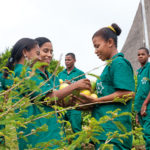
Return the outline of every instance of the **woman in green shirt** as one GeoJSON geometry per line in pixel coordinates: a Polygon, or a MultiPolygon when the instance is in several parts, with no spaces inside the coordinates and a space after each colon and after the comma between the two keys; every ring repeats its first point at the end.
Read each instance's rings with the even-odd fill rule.
{"type": "MultiPolygon", "coordinates": [[[[113,100],[117,97],[121,98],[125,95],[131,94],[129,95],[133,97],[134,97],[134,95],[133,91],[135,90],[134,83],[134,78],[132,67],[128,60],[125,59],[123,54],[122,53],[118,53],[117,46],[117,36],[119,36],[121,32],[121,31],[120,27],[116,24],[112,24],[111,26],[105,27],[99,30],[93,35],[92,39],[95,50],[95,54],[103,61],[109,60],[110,63],[105,67],[101,75],[100,76],[100,80],[97,80],[97,84],[96,86],[97,90],[98,98],[94,98],[87,96],[84,95],[85,99],[89,102],[99,102],[99,103],[103,102],[106,104],[99,104],[95,105],[92,112],[92,116],[97,120],[106,115],[108,115],[107,112],[117,110],[115,109],[120,108],[119,114],[123,112],[131,112],[131,108],[132,102],[130,99],[125,105],[121,103],[112,103],[113,100]]],[[[95,145],[96,149],[97,149],[102,145],[100,144],[104,144],[107,138],[107,133],[117,131],[120,133],[123,133],[111,122],[113,121],[108,121],[107,123],[103,123],[102,126],[104,130],[103,132],[96,136],[96,137],[100,142],[101,143],[95,145]]],[[[113,139],[108,143],[113,144],[113,149],[116,150],[130,150],[132,146],[132,138],[130,135],[127,139],[123,138],[122,137],[123,143],[122,143],[116,138],[117,139],[113,139]]],[[[126,128],[128,132],[131,131],[131,117],[129,116],[123,116],[115,119],[115,121],[120,121],[126,128]]]]}
{"type": "MultiPolygon", "coordinates": [[[[33,147],[41,142],[47,142],[50,140],[60,140],[61,138],[60,132],[61,130],[61,125],[58,121],[58,117],[57,113],[53,114],[50,118],[48,117],[44,118],[44,117],[36,120],[28,124],[27,124],[26,128],[22,127],[21,127],[16,131],[20,132],[22,131],[24,135],[28,135],[26,140],[23,138],[19,138],[19,148],[20,150],[27,149],[27,145],[31,145],[33,147]],[[36,133],[36,135],[30,134],[32,131],[42,126],[43,125],[47,125],[49,130],[45,131],[40,131],[36,133]]],[[[7,66],[10,70],[14,70],[16,76],[20,78],[22,78],[22,74],[21,73],[23,69],[24,71],[24,65],[26,61],[31,60],[34,62],[38,60],[40,60],[49,63],[52,57],[52,49],[44,50],[44,52],[47,56],[43,57],[43,55],[40,55],[41,50],[39,48],[37,41],[27,38],[23,38],[18,41],[13,47],[10,58],[8,60],[7,66]],[[15,67],[14,69],[12,68],[15,67]]],[[[58,101],[63,98],[72,93],[73,90],[79,89],[83,89],[85,88],[90,89],[90,84],[89,80],[85,79],[79,81],[70,85],[62,90],[52,91],[53,87],[53,83],[51,79],[51,75],[46,72],[45,67],[39,69],[37,69],[34,75],[28,80],[32,80],[39,87],[40,83],[49,79],[44,85],[40,86],[40,90],[34,92],[29,98],[34,99],[34,97],[41,97],[38,95],[42,95],[42,96],[51,98],[56,97],[58,98],[57,102],[58,101]]],[[[32,116],[40,115],[42,113],[41,110],[37,104],[32,99],[32,106],[31,104],[26,108],[27,112],[24,112],[22,115],[23,118],[28,118],[32,116]]],[[[41,105],[40,106],[45,113],[52,112],[54,112],[54,110],[51,106],[47,106],[45,103],[41,105]]],[[[53,149],[57,148],[57,145],[53,145],[52,141],[48,145],[48,149],[53,149]]],[[[27,77],[29,75],[31,71],[31,69],[29,66],[26,70],[27,77]]],[[[5,71],[5,75],[4,73],[5,79],[9,75],[7,71],[5,71]]],[[[22,92],[20,97],[26,96],[25,95],[27,94],[22,92]]],[[[40,99],[43,103],[43,97],[40,99]]],[[[16,109],[17,113],[20,110],[16,109]]],[[[40,148],[40,144],[38,147],[40,148]]]]}

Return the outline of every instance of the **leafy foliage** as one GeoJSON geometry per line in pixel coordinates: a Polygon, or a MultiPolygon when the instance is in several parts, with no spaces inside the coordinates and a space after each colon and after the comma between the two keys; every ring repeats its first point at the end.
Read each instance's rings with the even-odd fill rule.
{"type": "MultiPolygon", "coordinates": [[[[59,106],[55,105],[52,106],[55,111],[47,113],[42,108],[43,102],[50,102],[58,99],[57,97],[52,99],[47,97],[44,101],[40,101],[41,95],[36,96],[32,99],[30,97],[33,92],[38,91],[42,83],[38,87],[31,79],[34,75],[35,69],[41,65],[37,63],[33,68],[33,69],[30,75],[26,76],[26,69],[25,67],[21,75],[23,79],[17,78],[19,77],[13,78],[13,75],[11,79],[12,81],[12,78],[14,82],[13,86],[9,87],[8,90],[4,91],[0,93],[0,121],[2,126],[0,128],[0,136],[2,140],[5,139],[5,143],[0,142],[0,148],[18,149],[18,145],[17,140],[19,138],[23,138],[26,140],[29,135],[36,134],[41,131],[46,131],[48,126],[44,125],[31,131],[32,132],[26,135],[22,132],[16,133],[16,129],[20,127],[24,127],[26,128],[28,124],[37,120],[41,118],[50,118],[56,112],[60,114],[58,120],[62,124],[66,123],[67,124],[65,129],[67,136],[58,141],[56,140],[51,140],[47,142],[37,144],[35,147],[29,146],[30,149],[48,149],[54,145],[58,145],[60,150],[62,149],[67,150],[71,150],[76,148],[89,149],[87,148],[92,140],[93,143],[99,143],[99,141],[96,137],[97,134],[101,134],[104,130],[102,124],[110,121],[115,124],[119,131],[122,131],[122,135],[117,131],[107,133],[107,138],[105,142],[100,148],[104,150],[109,149],[113,149],[113,145],[110,143],[112,139],[117,139],[122,142],[122,138],[126,138],[133,133],[135,144],[137,140],[136,136],[141,138],[141,131],[142,129],[138,127],[134,124],[133,128],[134,130],[130,132],[127,132],[125,126],[121,122],[114,120],[121,116],[131,115],[130,113],[119,113],[120,110],[118,109],[112,112],[112,111],[107,112],[108,115],[104,116],[98,121],[91,117],[91,112],[83,112],[82,114],[83,118],[82,131],[74,134],[71,129],[70,123],[62,119],[62,117],[66,111],[66,110],[71,109],[75,109],[75,107],[71,107],[63,108],[59,106]],[[41,114],[31,116],[28,118],[23,118],[21,115],[28,111],[25,109],[33,104],[31,100],[34,100],[34,101],[41,111],[41,114]],[[20,96],[23,95],[25,96],[20,96]],[[77,137],[79,138],[74,138],[77,137]]],[[[10,51],[8,48],[5,53],[1,54],[0,62],[1,68],[6,65],[7,60],[10,56],[10,51]]],[[[48,70],[52,73],[55,71],[58,61],[53,59],[49,67],[48,65],[48,70]]],[[[125,104],[131,97],[130,95],[126,95],[121,99],[117,98],[115,99],[117,102],[121,102],[125,104]]],[[[61,66],[57,68],[56,74],[64,69],[61,66]]],[[[134,120],[136,114],[132,113],[132,117],[134,120]]],[[[64,133],[62,128],[61,135],[64,133]]],[[[94,75],[97,79],[99,77],[94,75]]],[[[108,62],[108,65],[112,63],[108,62]]],[[[95,149],[92,146],[91,149],[95,149]]],[[[51,103],[46,103],[49,104],[51,103]]]]}
{"type": "Polygon", "coordinates": [[[9,57],[10,57],[11,53],[10,52],[11,49],[6,49],[5,52],[0,55],[0,68],[4,67],[5,66],[7,62],[9,57]]]}
{"type": "MultiPolygon", "coordinates": [[[[55,70],[58,63],[58,61],[54,59],[53,59],[48,67],[48,71],[51,73],[53,73],[55,70]]],[[[60,72],[65,68],[63,66],[59,66],[57,70],[56,71],[56,75],[60,74],[58,73],[60,72]]]]}

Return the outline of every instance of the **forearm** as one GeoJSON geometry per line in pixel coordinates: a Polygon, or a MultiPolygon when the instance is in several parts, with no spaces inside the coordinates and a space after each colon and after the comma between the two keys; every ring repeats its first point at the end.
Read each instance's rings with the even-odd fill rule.
{"type": "Polygon", "coordinates": [[[98,102],[103,101],[104,102],[108,101],[112,101],[116,98],[123,98],[125,96],[134,97],[135,96],[134,92],[130,91],[117,91],[111,94],[97,99],[98,102]]]}
{"type": "Polygon", "coordinates": [[[150,102],[150,91],[147,97],[144,102],[145,106],[146,105],[150,102]]]}
{"type": "Polygon", "coordinates": [[[53,97],[57,97],[58,99],[59,100],[64,98],[70,94],[77,88],[75,84],[73,84],[75,83],[71,84],[68,86],[60,90],[53,91],[52,93],[48,93],[47,96],[51,98],[53,97]]]}

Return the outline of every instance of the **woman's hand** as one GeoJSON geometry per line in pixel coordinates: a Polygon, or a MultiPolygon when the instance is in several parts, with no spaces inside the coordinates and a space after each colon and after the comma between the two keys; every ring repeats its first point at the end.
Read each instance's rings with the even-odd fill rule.
{"type": "Polygon", "coordinates": [[[72,83],[68,80],[63,81],[68,84],[70,84],[72,83]]]}
{"type": "Polygon", "coordinates": [[[87,96],[87,95],[81,93],[80,96],[82,97],[77,99],[79,100],[79,101],[84,104],[89,103],[93,103],[98,102],[98,98],[95,98],[91,96],[87,96]]]}
{"type": "Polygon", "coordinates": [[[146,112],[147,108],[147,104],[143,103],[142,107],[141,108],[141,116],[146,116],[148,114],[146,112]]]}
{"type": "Polygon", "coordinates": [[[150,91],[147,97],[144,101],[141,109],[141,116],[146,116],[147,114],[146,115],[147,106],[149,105],[150,97],[150,91]]]}
{"type": "Polygon", "coordinates": [[[77,88],[76,89],[80,90],[85,89],[91,90],[91,84],[89,79],[80,79],[82,80],[78,80],[77,82],[71,84],[75,84],[73,85],[77,88]]]}
{"type": "Polygon", "coordinates": [[[63,88],[59,90],[54,91],[51,93],[49,93],[45,96],[52,97],[57,97],[59,101],[60,100],[63,99],[69,95],[72,94],[73,91],[75,90],[79,90],[86,89],[91,90],[91,87],[90,80],[86,79],[80,79],[82,80],[78,80],[78,81],[71,84],[70,85],[63,88]]]}

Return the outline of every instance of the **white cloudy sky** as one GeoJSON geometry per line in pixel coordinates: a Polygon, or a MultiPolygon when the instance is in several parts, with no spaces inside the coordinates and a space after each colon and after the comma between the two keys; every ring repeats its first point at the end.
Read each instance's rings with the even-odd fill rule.
{"type": "MultiPolygon", "coordinates": [[[[95,31],[102,27],[107,26],[114,22],[118,24],[122,29],[122,33],[119,38],[118,49],[120,51],[124,43],[129,31],[137,9],[139,4],[140,0],[0,0],[0,53],[4,52],[7,47],[12,47],[15,42],[23,37],[37,38],[35,37],[43,36],[47,37],[52,41],[54,50],[54,58],[59,59],[61,53],[65,54],[68,52],[75,52],[77,59],[76,66],[86,72],[97,66],[101,65],[102,63],[97,57],[94,53],[94,49],[92,43],[91,38],[95,31]]],[[[93,73],[100,74],[101,72],[101,68],[93,73]]],[[[62,62],[62,65],[64,65],[64,56],[62,62]]]]}

